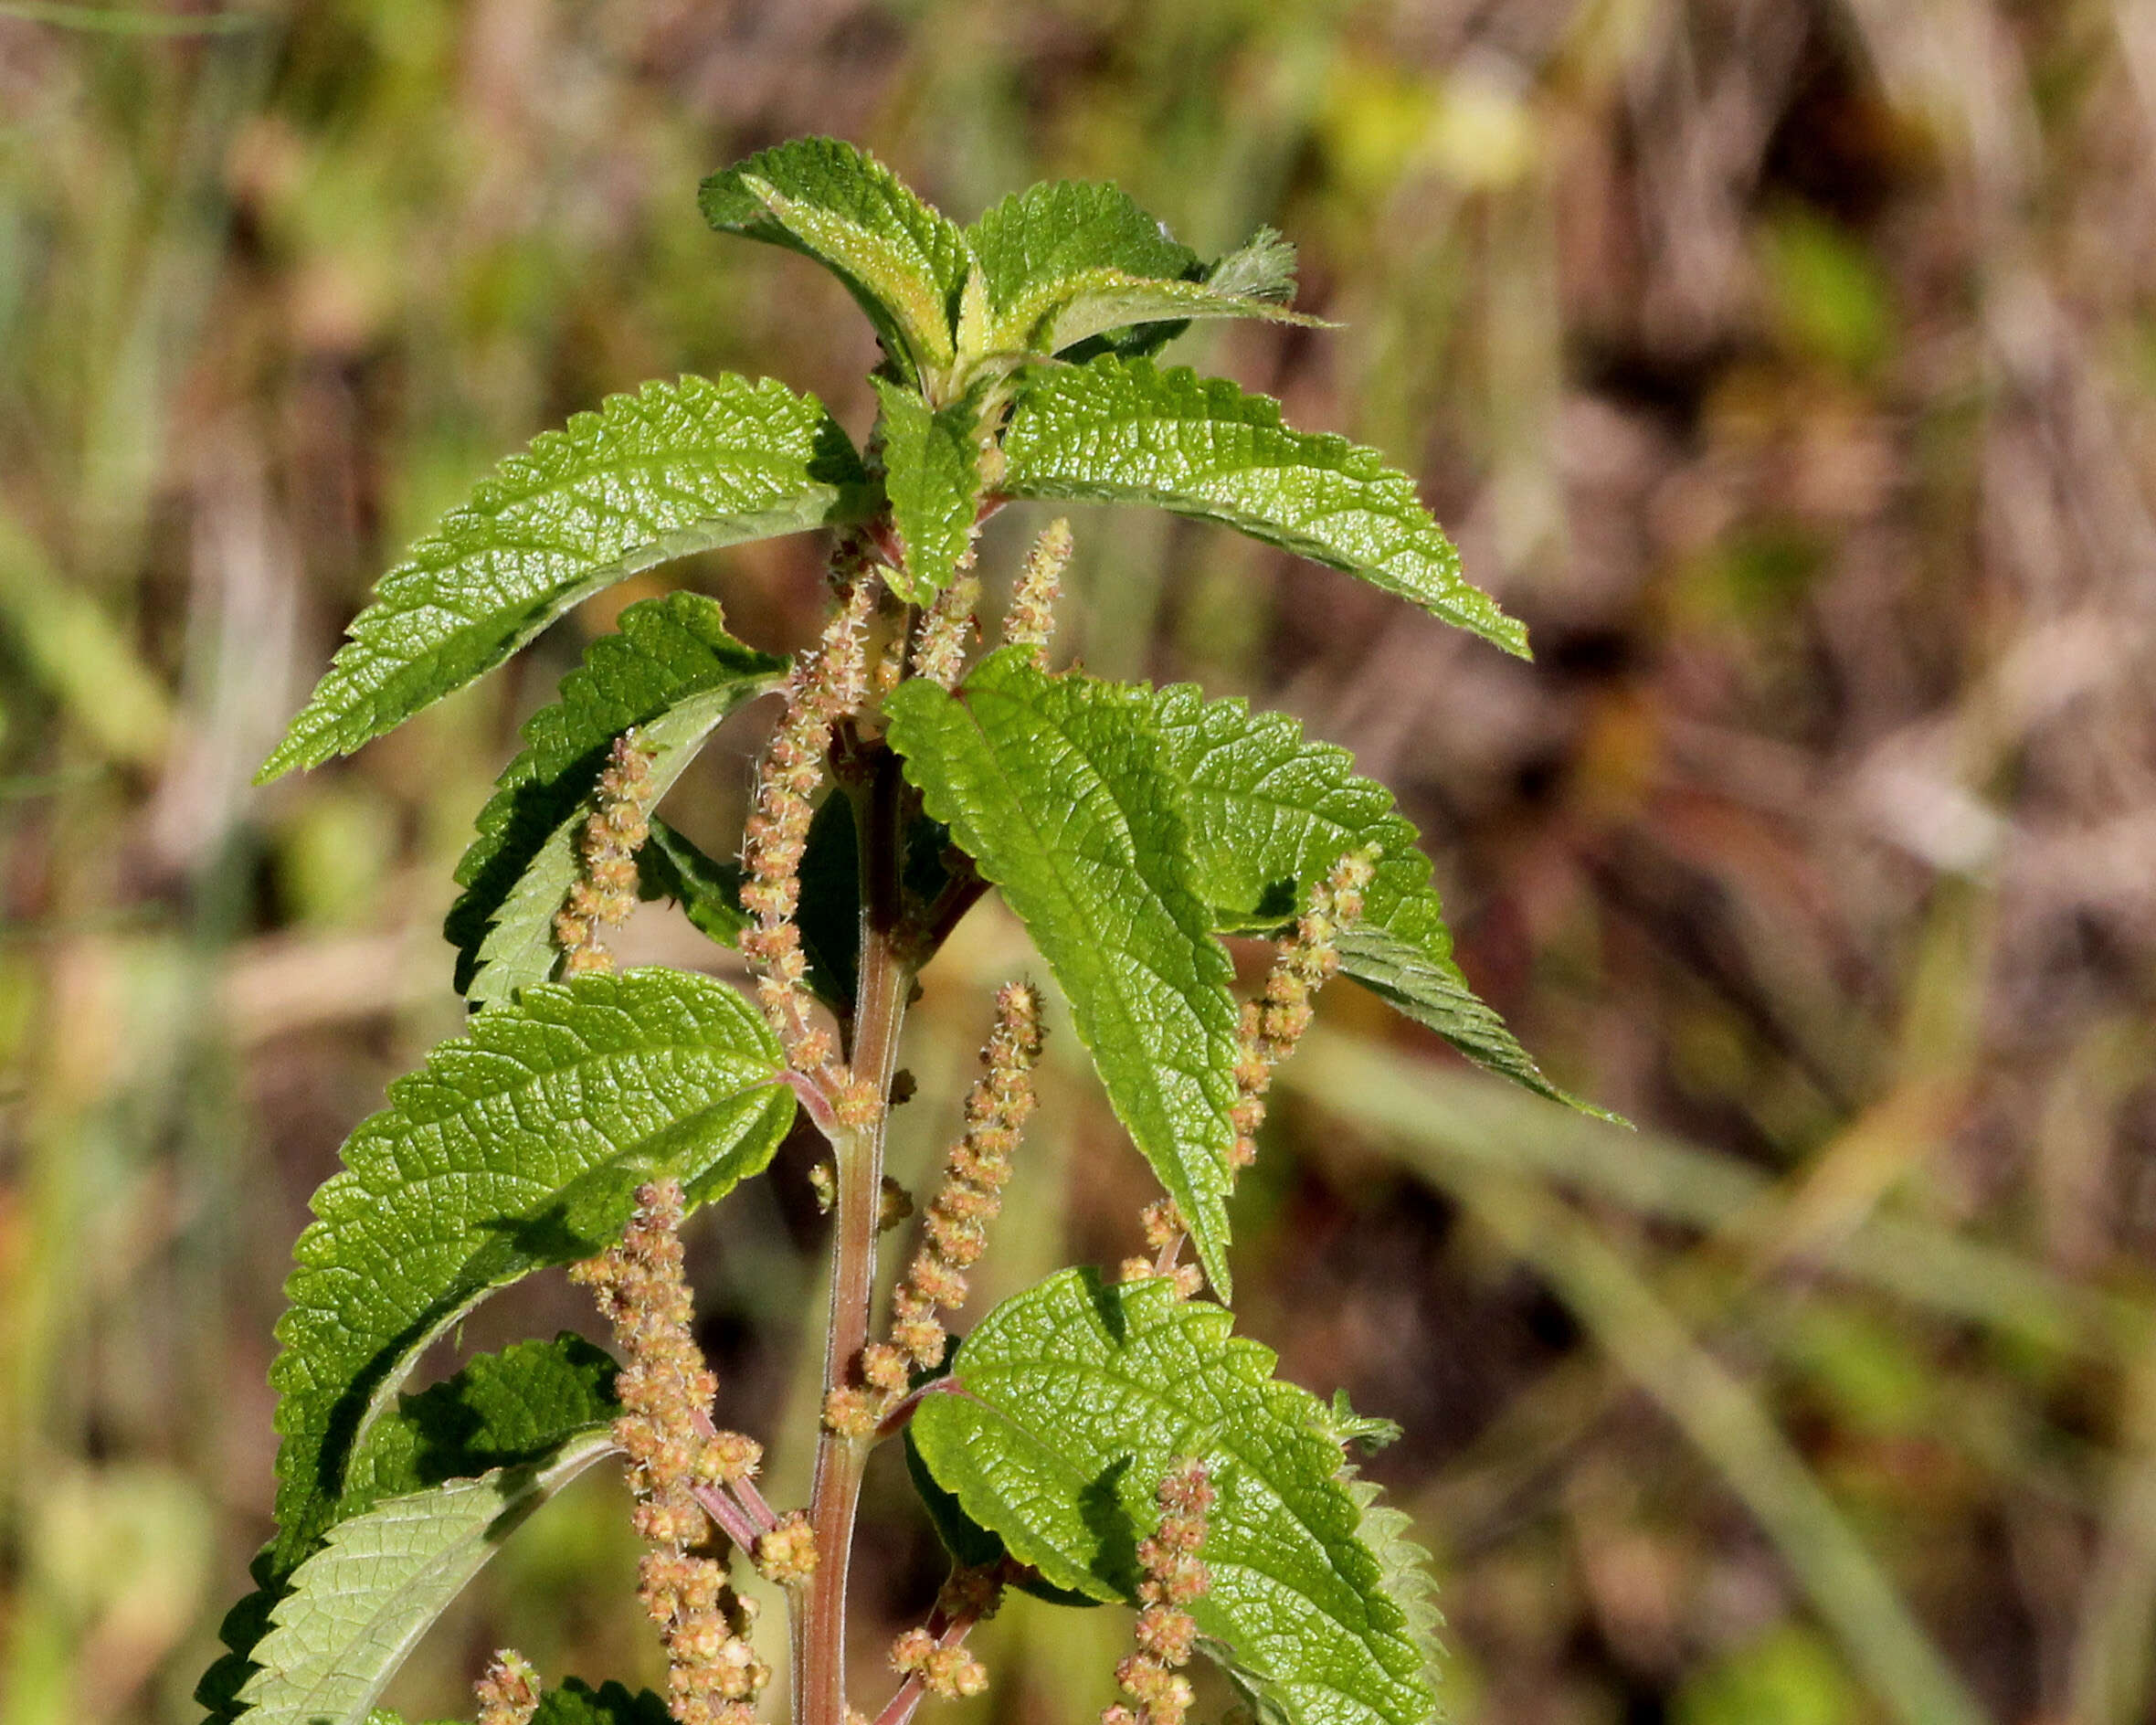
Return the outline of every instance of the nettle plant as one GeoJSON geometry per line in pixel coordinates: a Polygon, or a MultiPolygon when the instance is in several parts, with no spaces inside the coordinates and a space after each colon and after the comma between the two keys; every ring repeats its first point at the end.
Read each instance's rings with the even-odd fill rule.
{"type": "Polygon", "coordinates": [[[1071,533],[1052,521],[1024,559],[993,651],[978,648],[978,527],[1008,502],[1069,499],[1157,504],[1350,572],[1519,654],[1523,631],[1472,585],[1408,479],[1362,447],[1285,428],[1274,402],[1151,358],[1193,318],[1290,320],[1293,252],[1271,231],[1209,266],[1110,185],[1037,185],[960,229],[848,144],[805,139],[755,155],[701,188],[713,228],[794,249],[838,274],[882,338],[878,418],[863,452],[813,398],[735,376],[648,383],[513,456],[388,575],[262,774],[266,779],[356,749],[503,661],[581,599],[668,558],[782,533],[830,531],[830,615],[817,645],[789,661],[735,640],[713,599],[684,590],[629,605],[537,714],[478,820],[447,928],[473,1019],[354,1132],[298,1244],[277,1360],[277,1529],[199,1696],[214,1720],[365,1722],[401,1657],[524,1515],[603,1457],[623,1456],[645,1554],[639,1590],[667,1656],[666,1695],[539,1679],[505,1652],[478,1683],[481,1720],[747,1725],[778,1656],[732,1580],[740,1561],[786,1590],[792,1717],[802,1725],[903,1725],[924,1698],[975,1695],[988,1677],[963,1638],[1012,1586],[1076,1607],[1117,1601],[1139,1609],[1108,1725],[1178,1725],[1194,1652],[1219,1662],[1245,1707],[1287,1725],[1418,1725],[1433,1712],[1431,1588],[1417,1551],[1344,1453],[1390,1430],[1274,1378],[1273,1354],[1232,1334],[1228,1197],[1254,1152],[1269,1078],[1309,1022],[1313,993],[1340,969],[1495,1071],[1557,1095],[1460,974],[1415,832],[1347,755],[1241,703],[1051,671],[1045,658],[1071,533]],[[1067,1268],[950,1337],[1030,1110],[1048,1003],[1028,981],[1004,987],[942,1179],[894,1287],[876,1286],[877,1236],[909,1207],[882,1172],[886,1117],[912,1089],[897,1061],[916,975],[991,887],[1025,926],[1116,1115],[1166,1191],[1132,1226],[1144,1249],[1113,1273],[1067,1268]],[[682,1274],[682,1217],[764,1170],[801,1111],[830,1142],[830,1305],[811,1501],[781,1512],[757,1488],[759,1444],[720,1425],[682,1274]],[[846,1690],[848,1561],[865,1460],[894,1438],[955,1566],[932,1615],[891,1647],[888,1695],[846,1690]],[[491,1292],[560,1265],[597,1296],[621,1359],[570,1335],[509,1347],[415,1394],[403,1388],[421,1353],[491,1292]],[[735,863],[705,855],[653,811],[726,715],[765,693],[781,698],[735,863]],[[613,968],[605,930],[660,897],[750,963],[755,998],[694,971],[613,968]],[[1225,934],[1272,940],[1277,952],[1257,999],[1239,1003],[1225,934]]]}

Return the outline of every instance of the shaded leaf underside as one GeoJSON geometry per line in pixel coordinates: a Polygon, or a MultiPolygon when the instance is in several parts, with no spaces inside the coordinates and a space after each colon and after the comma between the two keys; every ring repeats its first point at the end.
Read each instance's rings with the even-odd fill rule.
{"type": "Polygon", "coordinates": [[[554,937],[554,918],[578,873],[581,830],[596,805],[595,786],[615,737],[635,727],[648,757],[653,801],[673,785],[715,727],[745,702],[778,686],[788,661],[748,649],[726,632],[718,603],[697,593],[679,592],[630,606],[620,614],[618,633],[600,637],[587,649],[583,664],[564,678],[559,700],[534,714],[524,726],[525,747],[505,770],[477,820],[478,835],[458,866],[456,879],[467,888],[446,920],[444,933],[458,948],[457,985],[477,1004],[502,1003],[530,983],[554,979],[562,958],[554,937]]]}
{"type": "Polygon", "coordinates": [[[380,1691],[418,1639],[522,1520],[612,1447],[612,1437],[603,1427],[570,1439],[544,1462],[493,1471],[385,1500],[333,1527],[322,1549],[301,1564],[254,1655],[259,1668],[240,1693],[248,1719],[259,1725],[361,1725],[380,1691]]]}
{"type": "MultiPolygon", "coordinates": [[[[369,1429],[354,1454],[334,1514],[337,1522],[363,1513],[386,1499],[493,1471],[542,1465],[568,1442],[609,1423],[618,1412],[612,1390],[617,1370],[609,1355],[580,1338],[565,1333],[551,1342],[529,1341],[470,1360],[456,1375],[417,1394],[406,1394],[369,1429]]],[[[235,1720],[242,1709],[238,1693],[258,1670],[254,1651],[271,1627],[271,1614],[291,1590],[291,1577],[265,1552],[254,1566],[257,1590],[232,1608],[219,1632],[230,1652],[211,1667],[196,1695],[213,1720],[235,1720]]]]}

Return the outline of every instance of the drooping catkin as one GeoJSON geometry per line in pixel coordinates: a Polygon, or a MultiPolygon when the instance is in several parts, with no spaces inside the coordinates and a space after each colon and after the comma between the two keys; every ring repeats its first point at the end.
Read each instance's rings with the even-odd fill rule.
{"type": "Polygon", "coordinates": [[[507,1648],[498,1651],[482,1677],[473,1685],[478,1704],[478,1725],[528,1725],[537,1709],[540,1698],[540,1684],[534,1668],[520,1653],[507,1648]]]}
{"type": "Polygon", "coordinates": [[[1293,935],[1281,943],[1258,1000],[1246,1004],[1242,1014],[1236,1070],[1238,1098],[1230,1115],[1236,1136],[1230,1155],[1231,1172],[1238,1173],[1256,1159],[1255,1135],[1265,1116],[1264,1095],[1278,1067],[1290,1055],[1311,1022],[1313,997],[1339,967],[1338,936],[1362,916],[1364,894],[1374,874],[1379,847],[1370,846],[1344,854],[1316,888],[1293,935]]]}
{"type": "Polygon", "coordinates": [[[723,1562],[702,1552],[717,1535],[697,1496],[700,1487],[724,1490],[755,1474],[761,1447],[739,1434],[713,1430],[709,1420],[716,1382],[691,1332],[692,1301],[683,1275],[680,1233],[683,1199],[679,1183],[668,1180],[641,1187],[624,1239],[599,1257],[571,1267],[571,1280],[589,1286],[628,1360],[615,1384],[623,1411],[612,1430],[627,1457],[636,1529],[650,1547],[640,1563],[639,1594],[660,1632],[669,1662],[669,1709],[679,1725],[753,1725],[753,1704],[772,1675],[749,1645],[754,1606],[733,1593],[723,1562]]]}
{"type": "MultiPolygon", "coordinates": [[[[799,659],[787,684],[784,710],[756,772],[753,810],[745,825],[742,857],[746,877],[740,898],[756,925],[742,937],[741,950],[758,968],[758,1000],[794,1069],[842,1088],[832,1037],[813,1022],[805,980],[807,965],[796,920],[799,898],[799,871],[813,810],[812,799],[822,777],[835,724],[860,706],[867,692],[863,632],[876,596],[874,578],[863,571],[842,579],[839,605],[817,647],[799,659]]],[[[860,559],[842,551],[833,567],[852,569],[860,559]]]]}
{"type": "Polygon", "coordinates": [[[1188,1661],[1195,1643],[1197,1624],[1186,1607],[1210,1588],[1210,1574],[1199,1554],[1206,1534],[1206,1518],[1217,1497],[1203,1464],[1193,1459],[1169,1470],[1156,1491],[1163,1517],[1155,1533],[1137,1546],[1141,1607],[1135,1631],[1136,1651],[1117,1665],[1117,1684],[1136,1706],[1115,1704],[1103,1710],[1101,1725],[1180,1725],[1194,1698],[1191,1685],[1177,1669],[1188,1661]]]}
{"type": "Polygon", "coordinates": [[[616,738],[595,788],[594,809],[577,837],[578,875],[554,922],[554,937],[565,955],[565,974],[571,977],[611,971],[612,959],[601,938],[601,928],[624,923],[639,902],[636,852],[649,837],[649,816],[656,797],[650,750],[635,730],[616,738]]]}
{"type": "Polygon", "coordinates": [[[967,1273],[985,1251],[987,1225],[998,1212],[1020,1135],[1037,1103],[1031,1073],[1041,1053],[1044,1032],[1038,991],[1030,985],[1012,983],[999,990],[994,1026],[980,1056],[985,1068],[964,1104],[965,1127],[946,1157],[944,1183],[925,1215],[923,1243],[893,1296],[891,1338],[864,1348],[856,1365],[859,1382],[835,1390],[827,1401],[824,1418],[832,1430],[850,1435],[867,1435],[904,1392],[913,1369],[931,1369],[942,1360],[946,1336],[938,1312],[957,1309],[968,1296],[967,1273]]]}
{"type": "MultiPolygon", "coordinates": [[[[1381,848],[1372,845],[1344,854],[1313,892],[1310,905],[1298,918],[1295,931],[1280,942],[1259,998],[1242,1008],[1234,1075],[1238,1094],[1229,1114],[1233,1135],[1229,1154],[1230,1183],[1256,1159],[1256,1135],[1265,1118],[1265,1096],[1277,1067],[1289,1056],[1311,1022],[1315,994],[1339,968],[1339,934],[1358,920],[1381,848]]],[[[1159,1275],[1172,1275],[1178,1296],[1194,1295],[1202,1278],[1196,1266],[1178,1263],[1187,1228],[1171,1199],[1148,1205],[1140,1216],[1146,1241],[1155,1256],[1127,1258],[1119,1268],[1126,1282],[1159,1275]]]]}
{"type": "Polygon", "coordinates": [[[1060,595],[1062,577],[1073,554],[1074,541],[1068,521],[1058,517],[1041,531],[1028,555],[1003,625],[1003,640],[1008,644],[1033,649],[1037,656],[1044,651],[1052,632],[1054,605],[1060,595]]]}

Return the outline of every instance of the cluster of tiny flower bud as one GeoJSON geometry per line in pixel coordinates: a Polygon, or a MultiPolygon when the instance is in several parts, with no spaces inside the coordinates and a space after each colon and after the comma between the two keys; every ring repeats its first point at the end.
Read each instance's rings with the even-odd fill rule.
{"type": "Polygon", "coordinates": [[[1178,1298],[1193,1297],[1202,1285],[1203,1272],[1197,1265],[1178,1263],[1180,1248],[1188,1230],[1175,1201],[1164,1198],[1145,1206],[1140,1214],[1143,1235],[1151,1255],[1127,1257],[1120,1266],[1123,1280],[1133,1281],[1165,1274],[1171,1277],[1178,1298]]]}
{"type": "Polygon", "coordinates": [[[635,1527],[650,1547],[639,1568],[639,1597],[660,1631],[669,1664],[669,1708],[678,1725],[752,1725],[754,1703],[772,1675],[749,1643],[754,1604],[734,1594],[722,1562],[697,1550],[714,1537],[707,1506],[721,1508],[738,1529],[745,1519],[725,1492],[739,1489],[760,1506],[750,1481],[761,1459],[760,1446],[739,1434],[715,1431],[709,1416],[716,1381],[691,1332],[692,1302],[682,1271],[681,1187],[671,1180],[644,1185],[624,1239],[600,1257],[572,1266],[571,1279],[591,1287],[628,1360],[615,1384],[624,1412],[613,1427],[615,1439],[629,1458],[635,1527]]]}
{"type": "MultiPolygon", "coordinates": [[[[1313,997],[1339,967],[1339,934],[1362,916],[1364,894],[1373,876],[1380,848],[1372,845],[1343,855],[1315,891],[1293,934],[1281,942],[1259,998],[1242,1007],[1234,1074],[1237,1094],[1230,1116],[1234,1135],[1228,1156],[1231,1181],[1256,1159],[1256,1135],[1266,1115],[1264,1097],[1277,1067],[1290,1055],[1313,1020],[1313,997]]],[[[1172,1201],[1162,1200],[1141,1212],[1146,1241],[1156,1255],[1125,1259],[1120,1271],[1126,1282],[1163,1274],[1173,1277],[1178,1296],[1195,1294],[1201,1278],[1196,1267],[1178,1263],[1186,1228],[1172,1201]]]]}
{"type": "Polygon", "coordinates": [[[757,1538],[752,1549],[751,1557],[765,1579],[782,1586],[798,1586],[807,1581],[817,1569],[818,1554],[813,1529],[806,1514],[798,1510],[788,1514],[757,1538]]]}
{"type": "Polygon", "coordinates": [[[926,1694],[944,1699],[969,1698],[984,1692],[989,1684],[986,1668],[976,1656],[960,1643],[938,1639],[925,1628],[914,1628],[896,1636],[890,1652],[891,1664],[899,1673],[917,1679],[926,1694]]]}
{"type": "Polygon", "coordinates": [[[891,1664],[908,1679],[882,1717],[903,1719],[911,1713],[911,1699],[924,1694],[947,1699],[976,1696],[988,1688],[988,1674],[979,1660],[961,1645],[973,1625],[993,1615],[1000,1603],[1006,1570],[1002,1563],[954,1569],[941,1590],[927,1625],[904,1632],[894,1640],[890,1652],[891,1664]]]}
{"type": "MultiPolygon", "coordinates": [[[[813,811],[811,799],[821,779],[835,724],[861,705],[867,691],[863,631],[875,598],[875,582],[865,574],[841,586],[839,606],[816,649],[800,658],[787,683],[784,711],[757,770],[752,811],[744,830],[742,903],[756,925],[742,937],[741,949],[759,968],[758,1000],[795,1069],[824,1082],[841,1117],[860,1111],[855,1085],[836,1067],[836,1046],[828,1032],[813,1024],[805,981],[807,964],[795,918],[799,898],[798,873],[813,811]]],[[[870,1118],[880,1099],[870,1097],[870,1118]]]]}
{"type": "Polygon", "coordinates": [[[1062,577],[1073,554],[1073,539],[1068,521],[1058,517],[1041,531],[1028,555],[1002,628],[1005,643],[1032,649],[1037,656],[1044,651],[1053,629],[1053,607],[1060,594],[1062,577]]]}
{"type": "MultiPolygon", "coordinates": [[[[963,669],[966,649],[978,631],[976,614],[981,587],[977,576],[966,571],[938,596],[922,619],[915,635],[911,660],[912,672],[947,690],[956,686],[963,669]]],[[[968,549],[966,561],[970,564],[973,555],[968,549]]]]}
{"type": "Polygon", "coordinates": [[[934,1369],[943,1359],[946,1334],[937,1312],[956,1310],[968,1296],[967,1273],[985,1251],[988,1224],[998,1212],[1020,1135],[1037,1103],[1031,1072],[1041,1054],[1043,1034],[1039,992],[1029,985],[1013,983],[999,990],[994,1027],[980,1056],[985,1069],[965,1100],[965,1129],[947,1155],[943,1185],[925,1213],[923,1243],[894,1294],[890,1339],[863,1348],[856,1366],[859,1382],[833,1391],[826,1402],[825,1423],[843,1436],[869,1435],[905,1392],[912,1370],[934,1369]]]}
{"type": "Polygon", "coordinates": [[[1118,1704],[1103,1710],[1102,1725],[1180,1725],[1193,1699],[1191,1685],[1177,1669],[1189,1659],[1198,1630],[1187,1606],[1210,1589],[1210,1575],[1198,1554],[1205,1538],[1207,1514],[1216,1498],[1205,1466],[1194,1459],[1170,1470],[1156,1491],[1163,1517],[1156,1532],[1137,1546],[1141,1607],[1136,1628],[1136,1651],[1117,1665],[1117,1684],[1136,1706],[1118,1704]]]}
{"type": "Polygon", "coordinates": [[[617,738],[596,786],[594,812],[587,819],[578,841],[579,874],[554,921],[555,939],[565,955],[565,973],[570,977],[610,971],[613,962],[600,937],[601,927],[618,926],[626,920],[637,905],[638,873],[634,855],[649,836],[649,815],[655,798],[650,752],[633,730],[617,738]]]}
{"type": "Polygon", "coordinates": [[[528,1725],[537,1709],[541,1688],[535,1671],[528,1660],[511,1648],[498,1651],[486,1671],[474,1686],[478,1705],[478,1725],[528,1725]]]}

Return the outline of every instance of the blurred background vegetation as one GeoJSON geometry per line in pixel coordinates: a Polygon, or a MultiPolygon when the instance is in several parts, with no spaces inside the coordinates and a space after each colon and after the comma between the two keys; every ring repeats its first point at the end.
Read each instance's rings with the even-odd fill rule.
{"type": "MultiPolygon", "coordinates": [[[[1523,667],[1334,575],[1166,519],[1086,513],[1066,648],[1105,674],[1201,680],[1298,715],[1397,788],[1435,857],[1468,973],[1563,1082],[1642,1123],[1630,1137],[1484,1083],[1342,984],[1238,1203],[1246,1323],[1301,1381],[1406,1426],[1373,1468],[1418,1519],[1443,1577],[1453,1719],[1537,1725],[2150,1720],[2156,1607],[2156,13],[2145,0],[322,0],[243,14],[114,13],[10,0],[0,16],[0,1699],[10,1722],[177,1720],[268,1524],[270,1323],[307,1197],[389,1079],[460,1021],[438,929],[454,860],[518,722],[636,587],[579,614],[528,659],[352,760],[259,793],[247,781],[375,574],[502,453],[608,391],[683,369],[776,374],[865,427],[870,336],[840,291],[804,261],[710,236],[693,208],[698,176],[769,141],[824,130],[866,143],[958,217],[1040,175],[1113,176],[1209,253],[1271,220],[1302,246],[1305,304],[1347,327],[1187,337],[1178,353],[1392,452],[1538,644],[1523,667]]],[[[594,1477],[531,1527],[420,1651],[390,1698],[417,1716],[460,1711],[483,1651],[511,1637],[557,1676],[650,1677],[618,1485],[594,1477]]],[[[798,1148],[692,1243],[726,1418],[761,1434],[800,1427],[819,1229],[798,1148]]],[[[1130,1249],[1143,1172],[1067,1061],[985,1292],[1130,1249]]],[[[1122,1617],[1014,1605],[982,1637],[997,1686],[966,1718],[1079,1725],[1110,1698],[1122,1617]]],[[[953,1095],[1020,942],[984,909],[933,973],[907,1054],[928,1097],[953,1095]]],[[[879,1475],[865,1522],[861,1691],[875,1693],[875,1640],[921,1610],[939,1561],[894,1470],[879,1475]]],[[[814,627],[814,547],[794,540],[664,571],[721,595],[745,637],[792,647],[814,627]]],[[[682,823],[724,850],[761,714],[684,796],[682,823]]],[[[466,1345],[587,1319],[555,1277],[476,1318],[466,1345]]],[[[639,958],[713,960],[672,914],[648,907],[629,942],[639,958]]],[[[925,1168],[950,1110],[902,1115],[901,1167],[925,1168]]],[[[1032,523],[998,522],[991,566],[1032,523]]]]}

